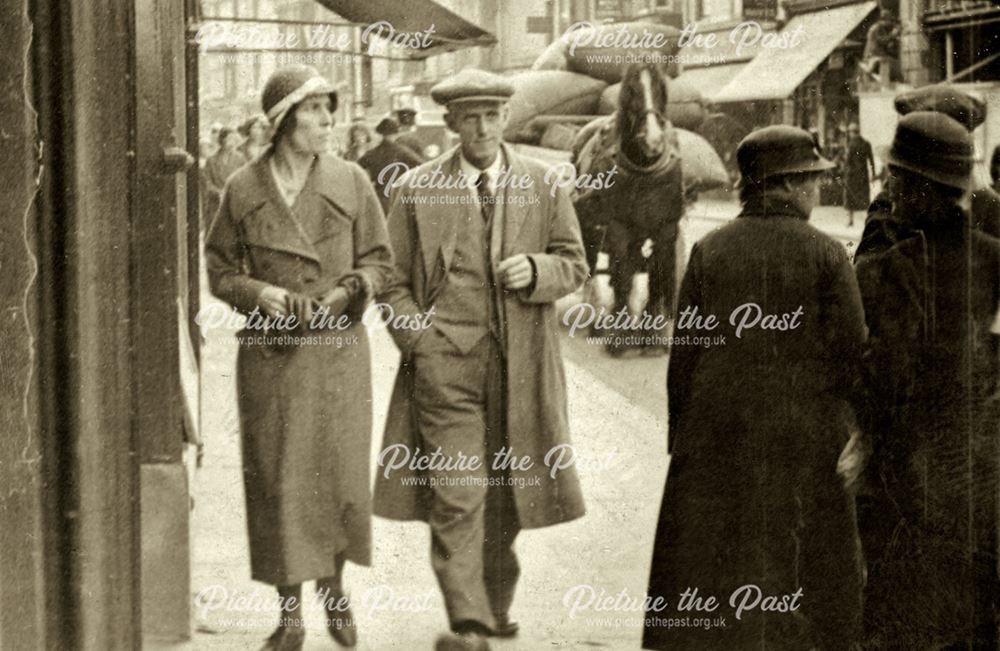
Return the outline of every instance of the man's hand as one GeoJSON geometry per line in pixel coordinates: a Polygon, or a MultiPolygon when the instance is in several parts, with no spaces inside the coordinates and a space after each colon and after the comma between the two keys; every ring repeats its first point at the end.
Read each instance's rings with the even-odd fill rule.
{"type": "Polygon", "coordinates": [[[258,303],[267,316],[274,318],[281,317],[288,313],[286,309],[288,292],[283,288],[271,285],[262,289],[258,297],[258,303]]]}
{"type": "Polygon", "coordinates": [[[338,286],[327,292],[318,299],[319,306],[327,308],[329,317],[335,318],[340,316],[347,308],[350,301],[350,294],[343,286],[338,286]]]}
{"type": "Polygon", "coordinates": [[[519,254],[501,261],[498,265],[496,271],[496,279],[504,288],[514,290],[522,289],[527,287],[532,283],[534,274],[533,266],[527,255],[523,254],[519,254]]]}

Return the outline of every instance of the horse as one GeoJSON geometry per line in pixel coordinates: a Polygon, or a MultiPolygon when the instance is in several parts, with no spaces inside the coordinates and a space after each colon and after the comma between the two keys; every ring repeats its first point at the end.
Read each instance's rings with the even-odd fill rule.
{"type": "MultiPolygon", "coordinates": [[[[668,80],[659,67],[653,64],[631,64],[625,72],[616,113],[595,120],[582,129],[574,145],[574,160],[579,175],[600,173],[615,169],[614,184],[599,190],[581,192],[574,198],[592,278],[596,270],[598,252],[606,253],[615,297],[614,314],[628,308],[633,275],[645,271],[649,272],[649,296],[642,317],[649,323],[661,317],[673,318],[683,253],[680,221],[684,214],[684,188],[676,133],[667,118],[668,80]]],[[[636,332],[621,333],[643,337],[641,347],[649,352],[666,353],[669,330],[658,333],[636,332]]],[[[606,348],[613,356],[625,352],[619,338],[613,338],[606,348]]]]}

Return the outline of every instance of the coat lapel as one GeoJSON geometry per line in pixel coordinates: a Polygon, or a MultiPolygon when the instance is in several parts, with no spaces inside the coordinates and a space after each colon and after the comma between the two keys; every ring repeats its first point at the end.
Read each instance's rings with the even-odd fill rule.
{"type": "MultiPolygon", "coordinates": [[[[429,281],[428,286],[433,288],[450,267],[456,243],[457,226],[464,217],[464,210],[468,207],[456,199],[469,191],[462,187],[450,188],[429,188],[415,194],[421,197],[439,196],[438,205],[414,204],[415,217],[420,241],[425,273],[429,281]],[[450,198],[456,198],[453,202],[450,198]]],[[[456,180],[460,169],[459,156],[459,148],[456,147],[449,156],[442,157],[440,166],[442,177],[450,183],[456,180]]]]}
{"type": "MultiPolygon", "coordinates": [[[[269,156],[261,156],[253,164],[257,182],[251,190],[248,205],[251,209],[244,218],[248,238],[257,246],[290,253],[321,263],[319,255],[300,222],[285,203],[269,168],[269,156]]],[[[309,187],[313,177],[317,172],[315,165],[303,191],[309,187]]]]}
{"type": "Polygon", "coordinates": [[[502,240],[498,243],[495,236],[492,241],[493,262],[497,263],[500,259],[508,257],[514,252],[514,245],[524,223],[528,216],[534,209],[534,205],[531,201],[532,195],[549,190],[539,184],[540,179],[534,179],[534,185],[527,189],[520,188],[520,179],[531,175],[523,160],[505,142],[502,146],[506,162],[510,169],[508,179],[502,191],[503,195],[498,215],[502,215],[501,224],[494,224],[494,232],[502,228],[502,240]]]}

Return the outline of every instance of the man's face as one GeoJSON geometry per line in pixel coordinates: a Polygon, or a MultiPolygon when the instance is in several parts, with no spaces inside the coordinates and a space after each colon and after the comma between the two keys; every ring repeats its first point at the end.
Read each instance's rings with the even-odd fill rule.
{"type": "Polygon", "coordinates": [[[481,169],[488,167],[495,159],[499,151],[503,133],[509,118],[509,107],[505,102],[493,101],[471,101],[453,104],[445,116],[448,126],[459,135],[463,154],[467,160],[481,169]]]}
{"type": "Polygon", "coordinates": [[[314,95],[306,98],[297,108],[295,113],[296,127],[290,138],[292,147],[297,151],[314,154],[327,153],[332,133],[333,119],[331,110],[331,101],[329,95],[314,95]]]}
{"type": "Polygon", "coordinates": [[[819,173],[802,173],[789,177],[788,189],[790,193],[791,202],[804,214],[809,215],[820,202],[820,192],[823,174],[819,173]]]}

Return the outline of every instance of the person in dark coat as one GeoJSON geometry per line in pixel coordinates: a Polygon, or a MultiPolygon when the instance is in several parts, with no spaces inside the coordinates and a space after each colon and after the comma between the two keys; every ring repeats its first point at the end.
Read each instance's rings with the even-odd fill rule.
{"type": "Polygon", "coordinates": [[[221,127],[218,137],[219,150],[207,160],[203,175],[207,196],[205,204],[206,214],[206,221],[210,222],[214,219],[219,208],[224,187],[226,182],[230,176],[247,162],[240,149],[242,139],[237,131],[228,127],[221,127]]]}
{"type": "Polygon", "coordinates": [[[667,377],[670,461],[655,540],[649,583],[643,648],[712,651],[850,649],[860,629],[861,575],[853,504],[836,469],[854,420],[848,394],[860,365],[864,326],[860,295],[845,247],[807,223],[818,200],[821,175],[834,165],[820,156],[807,132],[782,124],[757,130],[740,142],[737,157],[741,173],[741,216],[696,243],[681,287],[676,332],[667,377]],[[700,599],[716,598],[718,607],[712,613],[679,610],[679,595],[695,589],[700,599]],[[669,622],[687,616],[725,616],[725,627],[677,627],[669,622]],[[685,324],[685,315],[717,319],[717,323],[685,324]],[[712,346],[683,337],[725,337],[712,346]],[[655,608],[658,597],[667,605],[655,608]]]}
{"type": "Polygon", "coordinates": [[[423,160],[408,148],[398,144],[395,140],[399,130],[399,125],[394,119],[386,117],[376,127],[376,132],[382,137],[382,141],[376,146],[364,154],[358,161],[359,165],[366,170],[376,189],[378,197],[384,211],[388,212],[391,189],[387,184],[390,178],[397,178],[405,171],[421,164],[423,160]],[[403,168],[393,172],[396,167],[403,168]]]}
{"type": "Polygon", "coordinates": [[[231,177],[205,247],[212,293],[249,317],[237,358],[237,381],[252,578],[276,586],[283,608],[281,623],[264,648],[278,650],[301,649],[305,632],[301,621],[302,582],[315,579],[328,616],[328,629],[337,641],[351,647],[357,636],[340,580],[346,560],[365,566],[371,562],[370,450],[372,418],[369,344],[360,316],[367,300],[381,288],[392,269],[391,251],[382,211],[366,174],[358,166],[327,154],[337,96],[332,86],[312,67],[295,65],[276,70],[263,89],[262,105],[275,130],[272,148],[231,177]],[[262,317],[277,320],[261,331],[262,317]]]}
{"type": "Polygon", "coordinates": [[[849,227],[854,225],[854,211],[866,211],[871,200],[870,191],[871,178],[876,174],[872,145],[860,135],[859,127],[856,123],[852,123],[848,126],[847,135],[847,143],[844,151],[843,168],[845,199],[845,205],[849,215],[849,227]]]}
{"type": "Polygon", "coordinates": [[[443,595],[451,631],[437,640],[436,651],[479,651],[489,648],[487,636],[514,637],[519,629],[509,616],[520,571],[513,544],[521,529],[545,527],[582,517],[584,506],[577,474],[572,464],[556,469],[549,453],[570,447],[565,382],[554,302],[582,286],[588,272],[575,213],[563,187],[550,193],[544,164],[521,156],[501,142],[514,88],[500,75],[470,68],[431,88],[431,97],[447,107],[446,124],[459,135],[460,145],[410,171],[394,192],[388,226],[397,266],[383,297],[398,317],[419,318],[433,310],[430,326],[419,331],[397,328],[390,331],[403,357],[390,403],[375,492],[375,514],[392,519],[427,521],[431,532],[431,562],[443,595]],[[497,464],[497,453],[504,450],[524,464],[497,464]],[[424,462],[435,449],[443,456],[437,463],[424,462]],[[456,467],[462,457],[478,461],[456,467]]]}
{"type": "Polygon", "coordinates": [[[417,134],[416,125],[416,119],[417,111],[409,107],[405,107],[396,110],[396,119],[400,126],[400,131],[397,139],[397,144],[408,148],[418,156],[422,161],[426,160],[424,156],[424,143],[417,134]]]}
{"type": "Polygon", "coordinates": [[[938,112],[912,112],[900,120],[888,158],[890,199],[898,219],[916,235],[859,262],[857,270],[869,333],[866,353],[865,390],[858,413],[872,454],[866,475],[866,514],[859,520],[868,568],[864,616],[866,640],[870,649],[996,649],[998,640],[997,510],[998,462],[1000,436],[998,355],[996,319],[1000,296],[1000,241],[973,228],[961,202],[972,181],[973,143],[961,124],[938,112]]]}
{"type": "MultiPolygon", "coordinates": [[[[922,110],[940,112],[958,121],[971,133],[985,121],[986,107],[982,101],[946,83],[925,86],[899,95],[895,100],[896,111],[902,116],[914,111],[922,110]]],[[[869,207],[863,234],[856,253],[856,260],[860,261],[863,257],[887,250],[900,241],[915,235],[893,215],[892,206],[887,190],[883,188],[869,207]]],[[[974,228],[995,237],[1000,237],[1000,195],[987,184],[974,182],[970,198],[972,224],[974,228]]]]}

